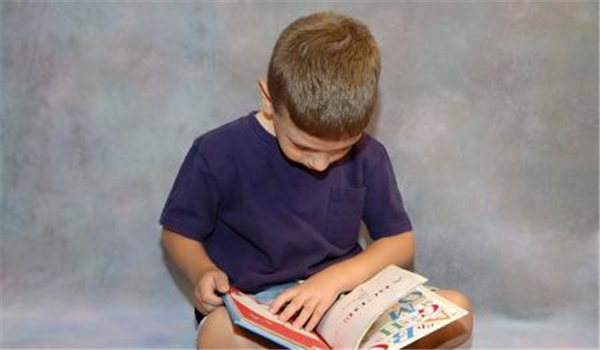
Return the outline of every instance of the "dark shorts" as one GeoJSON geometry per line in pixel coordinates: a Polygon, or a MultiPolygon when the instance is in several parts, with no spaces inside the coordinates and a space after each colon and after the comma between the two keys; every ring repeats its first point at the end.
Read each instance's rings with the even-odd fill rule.
{"type": "Polygon", "coordinates": [[[196,325],[197,327],[205,316],[201,313],[195,308],[194,309],[196,322],[196,325]]]}

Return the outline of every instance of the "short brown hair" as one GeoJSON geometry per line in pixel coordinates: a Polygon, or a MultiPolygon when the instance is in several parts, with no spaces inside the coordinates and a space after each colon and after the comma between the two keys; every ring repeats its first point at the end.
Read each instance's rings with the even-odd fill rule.
{"type": "Polygon", "coordinates": [[[283,30],[276,43],[269,64],[267,82],[270,95],[276,112],[280,114],[284,106],[295,125],[312,136],[333,140],[355,136],[364,130],[370,121],[377,100],[378,82],[381,65],[380,53],[376,42],[366,25],[350,17],[332,12],[319,12],[296,20],[283,30]]]}

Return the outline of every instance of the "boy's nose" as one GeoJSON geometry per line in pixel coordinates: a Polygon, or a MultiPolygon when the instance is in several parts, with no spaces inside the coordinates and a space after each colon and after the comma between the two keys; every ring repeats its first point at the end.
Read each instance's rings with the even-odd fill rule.
{"type": "Polygon", "coordinates": [[[307,161],[307,165],[311,170],[320,171],[318,172],[323,171],[327,169],[330,163],[329,161],[329,157],[325,155],[321,156],[315,156],[309,159],[308,163],[307,161]]]}

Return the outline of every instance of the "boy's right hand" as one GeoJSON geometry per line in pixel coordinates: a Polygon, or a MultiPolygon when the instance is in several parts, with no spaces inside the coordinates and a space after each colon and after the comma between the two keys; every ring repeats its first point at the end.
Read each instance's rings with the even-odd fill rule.
{"type": "Polygon", "coordinates": [[[229,291],[229,283],[227,275],[222,271],[216,268],[211,268],[202,274],[198,279],[194,287],[195,306],[202,314],[207,315],[218,307],[224,304],[222,300],[218,293],[225,293],[229,291]]]}

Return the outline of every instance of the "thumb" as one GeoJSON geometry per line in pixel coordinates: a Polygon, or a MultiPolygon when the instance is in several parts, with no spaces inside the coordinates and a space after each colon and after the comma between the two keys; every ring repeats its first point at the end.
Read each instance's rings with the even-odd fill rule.
{"type": "Polygon", "coordinates": [[[227,275],[224,273],[220,273],[215,275],[215,281],[216,287],[218,292],[222,293],[226,293],[228,292],[230,287],[227,275]]]}

